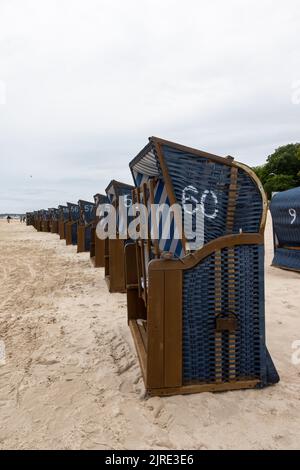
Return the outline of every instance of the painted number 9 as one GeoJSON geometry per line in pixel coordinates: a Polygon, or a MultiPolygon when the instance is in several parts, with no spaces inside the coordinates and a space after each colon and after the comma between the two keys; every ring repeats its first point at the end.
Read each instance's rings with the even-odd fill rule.
{"type": "Polygon", "coordinates": [[[291,208],[290,210],[289,208],[289,215],[291,216],[292,220],[291,219],[291,224],[295,224],[294,223],[296,220],[297,214],[295,209],[291,208]]]}

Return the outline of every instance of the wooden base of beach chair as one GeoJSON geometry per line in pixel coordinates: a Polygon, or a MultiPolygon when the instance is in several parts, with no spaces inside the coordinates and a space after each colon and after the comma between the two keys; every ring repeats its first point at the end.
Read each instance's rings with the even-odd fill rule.
{"type": "Polygon", "coordinates": [[[42,224],[42,231],[45,232],[50,232],[50,225],[49,221],[43,221],[42,224]]]}
{"type": "MultiPolygon", "coordinates": [[[[72,230],[74,230],[74,225],[77,225],[77,222],[67,222],[65,225],[65,231],[66,245],[76,245],[77,243],[77,235],[76,238],[76,243],[73,242],[72,237],[72,230]]],[[[77,226],[76,228],[76,234],[77,232],[77,226]]]]}
{"type": "Polygon", "coordinates": [[[95,231],[95,235],[94,254],[94,265],[97,269],[99,267],[104,268],[105,264],[105,240],[102,240],[98,238],[96,233],[95,231]]]}
{"type": "Polygon", "coordinates": [[[77,253],[85,252],[85,226],[83,225],[78,225],[77,230],[77,253]]]}
{"type": "MultiPolygon", "coordinates": [[[[134,341],[147,393],[151,396],[165,396],[189,394],[205,392],[219,392],[242,389],[253,389],[259,384],[259,380],[247,379],[233,381],[221,383],[200,383],[184,384],[173,386],[166,385],[166,381],[170,380],[170,376],[168,379],[168,371],[164,370],[166,375],[161,375],[160,380],[157,381],[156,384],[152,384],[154,379],[151,368],[155,364],[151,365],[151,362],[155,362],[155,357],[149,357],[149,354],[147,346],[147,327],[138,321],[132,319],[129,323],[130,328],[134,341]]],[[[159,355],[159,349],[156,354],[159,355]]]]}
{"type": "Polygon", "coordinates": [[[61,240],[65,239],[65,222],[61,221],[59,221],[58,226],[59,232],[59,236],[61,240]]]}
{"type": "Polygon", "coordinates": [[[120,292],[118,293],[126,293],[125,271],[124,256],[124,251],[125,241],[118,239],[110,240],[106,239],[105,242],[105,254],[104,258],[105,262],[105,279],[107,283],[109,291],[112,293],[120,292]]]}
{"type": "Polygon", "coordinates": [[[91,230],[91,234],[90,251],[90,258],[93,265],[95,266],[95,239],[96,231],[95,227],[92,227],[91,230]]]}
{"type": "Polygon", "coordinates": [[[51,227],[50,229],[51,233],[59,233],[59,230],[58,221],[52,221],[51,223],[51,227]]]}
{"type": "Polygon", "coordinates": [[[65,233],[66,245],[71,245],[72,243],[72,224],[68,222],[67,222],[65,226],[65,233]]]}
{"type": "Polygon", "coordinates": [[[137,276],[136,263],[136,248],[135,244],[128,244],[125,249],[125,271],[127,300],[128,316],[128,321],[141,319],[142,320],[147,320],[147,314],[145,304],[143,300],[139,295],[138,280],[137,276]]]}
{"type": "MultiPolygon", "coordinates": [[[[189,384],[183,377],[183,288],[184,270],[192,268],[195,263],[193,257],[189,260],[190,265],[177,261],[153,261],[149,266],[147,309],[139,291],[141,288],[138,279],[138,272],[136,268],[137,254],[136,245],[127,245],[125,249],[125,263],[128,312],[128,322],[134,341],[147,393],[152,396],[163,396],[181,394],[187,394],[203,392],[216,392],[257,387],[261,380],[255,377],[229,377],[220,381],[217,372],[217,363],[218,357],[216,356],[216,370],[215,379],[205,382],[195,381],[189,384]]],[[[230,324],[222,325],[220,321],[220,328],[228,329],[230,324]]],[[[203,251],[203,257],[210,253],[203,251]]],[[[250,235],[249,244],[253,241],[250,235]]],[[[244,242],[249,240],[245,238],[244,242]]]]}
{"type": "Polygon", "coordinates": [[[79,225],[78,223],[77,228],[77,253],[86,252],[90,252],[91,238],[91,227],[87,225],[79,225]]]}

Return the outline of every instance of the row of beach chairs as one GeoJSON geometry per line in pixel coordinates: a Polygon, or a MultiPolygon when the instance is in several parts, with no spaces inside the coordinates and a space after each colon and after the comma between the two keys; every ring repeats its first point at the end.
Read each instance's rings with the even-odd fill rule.
{"type": "Polygon", "coordinates": [[[251,169],[229,157],[224,158],[151,136],[148,143],[129,164],[133,186],[112,180],[106,189],[106,194],[95,194],[93,202],[79,200],[77,204],[69,203],[51,209],[27,213],[27,222],[38,230],[56,233],[69,244],[77,245],[77,252],[89,252],[93,265],[98,268],[104,268],[105,278],[110,292],[126,293],[128,322],[135,344],[147,392],[151,395],[167,395],[264,387],[278,382],[279,378],[266,346],[265,337],[264,268],[264,233],[268,204],[262,185],[251,169]],[[177,205],[182,211],[172,213],[170,236],[165,237],[164,231],[150,211],[147,217],[147,237],[120,236],[121,231],[120,196],[126,197],[129,203],[126,207],[177,205]],[[103,222],[98,210],[101,204],[115,207],[119,230],[116,238],[99,239],[97,235],[97,226],[103,222]],[[201,243],[191,243],[191,235],[185,221],[186,212],[192,217],[202,216],[201,243]],[[183,228],[179,237],[174,234],[181,223],[183,228]]]}

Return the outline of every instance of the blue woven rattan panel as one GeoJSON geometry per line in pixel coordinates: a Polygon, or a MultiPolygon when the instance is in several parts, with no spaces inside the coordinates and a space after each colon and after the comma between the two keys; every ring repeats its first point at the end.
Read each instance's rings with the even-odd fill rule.
{"type": "Polygon", "coordinates": [[[249,175],[242,170],[239,169],[238,174],[238,187],[236,201],[236,205],[234,222],[233,233],[239,233],[241,229],[243,232],[259,232],[263,208],[262,203],[262,198],[258,188],[249,175]]]}
{"type": "Polygon", "coordinates": [[[78,220],[80,216],[80,210],[78,205],[70,205],[70,212],[71,220],[74,221],[78,220]]]}
{"type": "Polygon", "coordinates": [[[288,269],[300,271],[300,250],[287,249],[281,248],[276,248],[274,258],[272,264],[274,266],[280,267],[288,269]]]}
{"type": "MultiPolygon", "coordinates": [[[[266,381],[266,352],[264,336],[264,317],[263,246],[245,245],[234,247],[234,313],[237,318],[237,328],[235,334],[235,363],[236,379],[251,378],[266,381]]],[[[215,255],[211,255],[193,269],[184,272],[183,291],[183,375],[185,383],[194,382],[201,382],[210,383],[216,380],[215,341],[216,327],[216,291],[215,268],[215,255]]],[[[221,250],[221,311],[226,316],[229,312],[228,297],[229,281],[228,258],[228,248],[221,250]]],[[[222,331],[222,382],[229,381],[229,354],[228,331],[222,331]]]]}
{"type": "MultiPolygon", "coordinates": [[[[204,204],[204,244],[226,234],[226,225],[228,210],[228,194],[230,182],[231,167],[220,163],[210,161],[206,158],[196,157],[193,155],[165,146],[163,146],[164,156],[172,182],[176,198],[180,205],[182,202],[182,196],[185,188],[192,187],[196,190],[193,195],[200,204],[201,200],[205,194],[204,204]]],[[[259,231],[260,222],[262,214],[262,200],[261,195],[256,185],[249,175],[239,168],[237,183],[237,199],[234,222],[232,233],[247,232],[255,233],[259,231]]]]}
{"type": "Polygon", "coordinates": [[[163,149],[165,159],[173,186],[177,202],[181,205],[184,191],[189,187],[193,187],[195,190],[193,197],[198,200],[199,205],[205,191],[210,191],[205,200],[204,209],[207,216],[204,220],[204,242],[206,243],[225,234],[226,230],[227,211],[228,201],[228,191],[230,183],[230,167],[222,164],[209,162],[206,158],[197,157],[169,147],[164,146],[163,149]],[[212,196],[213,191],[217,199],[212,196]]]}
{"type": "Polygon", "coordinates": [[[272,200],[270,205],[270,209],[272,216],[274,230],[280,245],[293,246],[300,246],[300,187],[299,187],[275,195],[272,200]]]}
{"type": "Polygon", "coordinates": [[[77,223],[73,223],[72,226],[72,245],[77,245],[77,223]]]}
{"type": "Polygon", "coordinates": [[[80,221],[87,224],[92,222],[95,218],[96,212],[96,208],[94,203],[84,202],[86,201],[82,201],[79,203],[80,207],[80,221]]]}

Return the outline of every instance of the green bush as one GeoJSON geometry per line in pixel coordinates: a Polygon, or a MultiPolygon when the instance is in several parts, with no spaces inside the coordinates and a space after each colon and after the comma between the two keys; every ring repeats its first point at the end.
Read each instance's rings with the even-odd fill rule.
{"type": "Polygon", "coordinates": [[[253,168],[255,172],[260,179],[269,198],[271,198],[272,192],[285,190],[300,186],[300,143],[290,144],[277,148],[273,154],[268,157],[265,165],[258,166],[253,168]]]}

